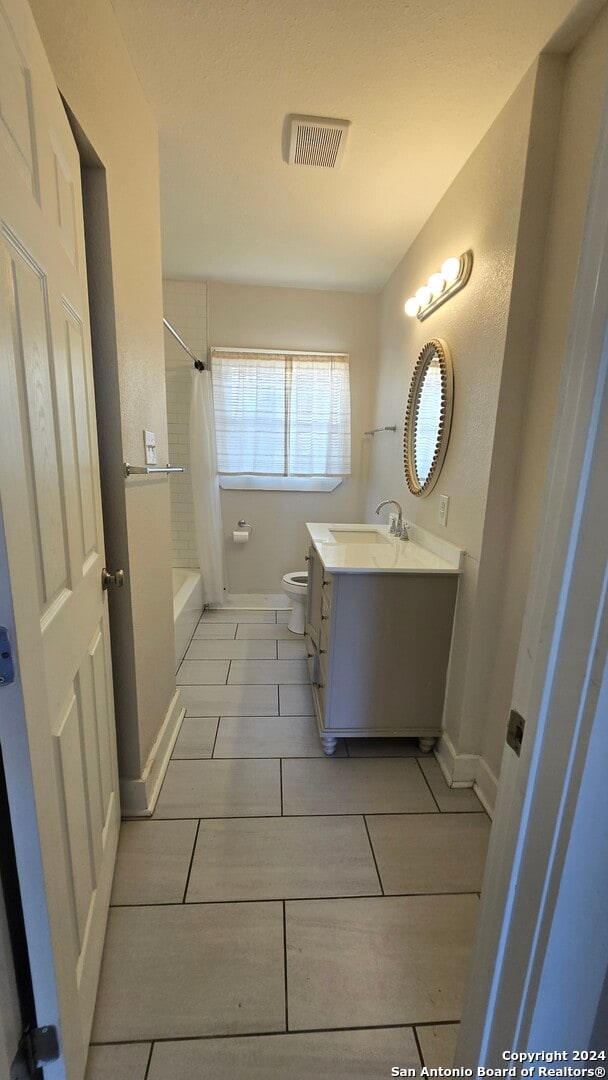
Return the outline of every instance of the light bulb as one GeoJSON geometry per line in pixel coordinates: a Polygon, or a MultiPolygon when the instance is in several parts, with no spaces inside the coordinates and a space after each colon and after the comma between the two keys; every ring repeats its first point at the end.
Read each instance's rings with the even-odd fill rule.
{"type": "Polygon", "coordinates": [[[432,274],[428,281],[428,287],[434,297],[439,296],[443,290],[445,285],[445,279],[440,272],[432,274]]]}
{"type": "Polygon", "coordinates": [[[461,268],[461,262],[460,258],[454,257],[450,257],[444,261],[441,267],[441,273],[445,280],[449,284],[453,284],[459,276],[461,268]]]}
{"type": "Polygon", "coordinates": [[[420,309],[420,303],[416,297],[410,297],[406,302],[404,306],[405,313],[411,317],[415,317],[418,313],[420,309]]]}
{"type": "Polygon", "coordinates": [[[431,292],[427,286],[423,286],[417,290],[415,296],[421,307],[425,307],[431,302],[432,296],[431,292]]]}

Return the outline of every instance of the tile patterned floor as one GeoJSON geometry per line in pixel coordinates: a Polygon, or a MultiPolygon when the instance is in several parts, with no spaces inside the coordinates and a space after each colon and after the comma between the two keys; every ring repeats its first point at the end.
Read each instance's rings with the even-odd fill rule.
{"type": "Polygon", "coordinates": [[[449,1066],[453,1058],[490,825],[473,791],[448,789],[436,761],[408,740],[340,740],[334,758],[325,758],[317,734],[302,641],[288,631],[286,611],[229,609],[204,613],[177,676],[186,712],[153,818],[123,823],[86,1080],[228,1080],[316,1080],[321,1077],[375,1080],[390,1074],[390,1067],[449,1066]]]}

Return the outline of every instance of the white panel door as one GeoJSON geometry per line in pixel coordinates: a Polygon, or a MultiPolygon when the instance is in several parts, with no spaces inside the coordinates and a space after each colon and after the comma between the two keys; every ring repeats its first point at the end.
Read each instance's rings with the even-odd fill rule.
{"type": "MultiPolygon", "coordinates": [[[[119,826],[119,809],[107,605],[100,583],[104,556],[78,153],[30,11],[25,0],[0,0],[0,495],[13,608],[20,685],[30,759],[37,837],[30,836],[30,851],[40,850],[48,912],[26,909],[26,925],[32,941],[40,935],[46,918],[53,964],[66,1077],[77,1080],[83,1075],[96,991],[119,826]]],[[[27,820],[27,785],[15,783],[18,733],[15,715],[0,728],[9,787],[14,819],[27,820]]],[[[25,873],[24,836],[16,836],[18,860],[25,873]]],[[[36,957],[32,973],[37,990],[36,957]]],[[[50,975],[39,971],[39,984],[50,975]]],[[[39,1024],[52,1022],[39,1014],[39,1024]]]]}

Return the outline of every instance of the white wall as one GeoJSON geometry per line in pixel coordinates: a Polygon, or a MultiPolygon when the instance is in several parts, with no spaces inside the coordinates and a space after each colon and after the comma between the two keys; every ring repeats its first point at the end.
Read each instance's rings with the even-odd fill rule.
{"type": "Polygon", "coordinates": [[[508,539],[500,576],[500,595],[492,613],[496,628],[493,650],[486,663],[487,680],[479,685],[483,700],[475,708],[483,729],[481,754],[492,770],[498,772],[504,740],[504,723],[509,707],[529,575],[537,535],[539,507],[555,420],[556,398],[566,346],[574,285],[581,245],[593,161],[608,78],[608,8],[604,10],[567,60],[561,121],[538,318],[531,355],[530,374],[525,393],[525,420],[518,445],[514,499],[506,523],[508,539]]]}
{"type": "MultiPolygon", "coordinates": [[[[511,425],[510,438],[499,459],[505,462],[518,435],[518,409],[522,402],[542,257],[561,92],[561,62],[549,59],[532,68],[449,189],[392,276],[382,295],[380,330],[380,360],[376,424],[397,410],[401,426],[397,443],[378,440],[374,445],[367,504],[368,521],[377,500],[386,495],[402,501],[405,517],[464,548],[467,554],[459,592],[443,724],[457,752],[471,756],[480,753],[482,726],[469,712],[471,689],[479,684],[483,647],[493,631],[494,610],[489,617],[484,604],[498,573],[488,532],[487,509],[500,408],[511,425]],[[401,452],[404,410],[412,372],[422,345],[432,337],[445,338],[452,352],[455,383],[454,415],[448,453],[439,483],[427,498],[412,497],[404,481],[401,452]],[[422,323],[404,316],[403,303],[449,255],[458,255],[470,247],[474,254],[474,267],[467,287],[422,323]],[[445,530],[438,522],[439,495],[450,496],[449,518],[445,530]],[[518,257],[528,290],[514,290],[514,274],[518,257]],[[485,577],[485,560],[493,564],[489,582],[485,577]],[[506,378],[504,368],[506,355],[512,356],[506,378]]],[[[508,504],[514,469],[513,464],[495,472],[496,515],[508,504]]]]}
{"type": "MultiPolygon", "coordinates": [[[[222,504],[226,562],[229,591],[238,593],[281,592],[281,577],[288,571],[302,569],[307,548],[305,521],[362,521],[365,489],[371,439],[363,437],[363,432],[372,426],[377,340],[378,297],[374,295],[298,289],[230,285],[209,283],[209,339],[210,345],[347,352],[350,356],[352,415],[352,474],[331,493],[222,491],[222,504]],[[253,536],[247,545],[235,546],[230,535],[241,517],[253,525],[253,536]]],[[[396,422],[392,412],[388,422],[396,422]]]]}
{"type": "Polygon", "coordinates": [[[608,12],[606,8],[569,57],[544,55],[535,64],[427,222],[382,293],[379,382],[376,422],[382,421],[389,401],[405,402],[413,365],[423,342],[434,336],[445,338],[452,349],[455,375],[454,419],[447,459],[438,485],[427,499],[415,499],[406,489],[399,456],[385,442],[374,445],[367,504],[368,521],[374,501],[388,490],[404,504],[405,516],[462,546],[468,554],[460,587],[444,717],[445,730],[458,756],[452,766],[457,779],[483,779],[486,797],[492,802],[502,753],[529,574],[538,523],[538,510],[555,418],[556,394],[567,337],[569,316],[602,103],[608,76],[608,12]],[[402,303],[449,254],[459,254],[470,246],[476,259],[470,282],[463,291],[422,324],[402,316],[402,303]],[[439,495],[451,496],[447,529],[438,524],[439,495]]]}

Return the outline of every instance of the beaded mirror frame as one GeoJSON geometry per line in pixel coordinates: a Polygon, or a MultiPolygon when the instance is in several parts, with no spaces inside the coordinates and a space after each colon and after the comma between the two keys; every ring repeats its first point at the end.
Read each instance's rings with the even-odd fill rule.
{"type": "Polygon", "coordinates": [[[405,416],[403,454],[404,473],[408,488],[413,495],[423,497],[429,494],[438,480],[448,447],[452,416],[454,390],[453,369],[450,351],[446,342],[440,339],[431,339],[422,347],[411,381],[405,416]],[[416,471],[415,443],[421,391],[428,366],[432,361],[438,361],[440,370],[441,384],[441,398],[438,427],[435,448],[428,474],[422,482],[416,471]]]}

